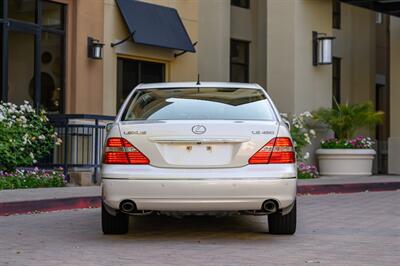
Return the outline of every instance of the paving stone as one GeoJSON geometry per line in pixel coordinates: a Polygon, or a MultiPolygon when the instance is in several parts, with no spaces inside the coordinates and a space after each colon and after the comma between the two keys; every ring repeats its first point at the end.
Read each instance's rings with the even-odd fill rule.
{"type": "Polygon", "coordinates": [[[267,234],[268,228],[265,217],[242,216],[238,217],[188,217],[181,219],[166,217],[134,217],[131,221],[129,234],[120,236],[104,236],[100,231],[100,209],[65,211],[37,214],[0,217],[0,265],[143,265],[353,265],[399,265],[400,255],[400,192],[370,192],[350,194],[311,196],[301,196],[298,200],[299,207],[298,230],[294,236],[275,236],[267,234]]]}

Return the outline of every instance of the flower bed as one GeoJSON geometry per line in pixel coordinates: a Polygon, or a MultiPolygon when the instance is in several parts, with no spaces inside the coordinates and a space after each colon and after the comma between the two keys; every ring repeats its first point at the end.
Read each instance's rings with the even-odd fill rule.
{"type": "Polygon", "coordinates": [[[339,139],[333,138],[321,141],[321,148],[326,149],[371,149],[373,146],[374,142],[371,138],[362,136],[358,136],[358,137],[351,139],[339,139]]]}
{"type": "Polygon", "coordinates": [[[0,190],[11,189],[41,188],[46,187],[61,187],[65,185],[64,176],[63,172],[59,170],[53,171],[39,170],[37,167],[32,170],[17,170],[14,172],[9,173],[0,171],[0,190]]]}
{"type": "Polygon", "coordinates": [[[304,152],[303,150],[306,146],[312,144],[311,139],[316,137],[316,133],[314,129],[310,128],[309,123],[313,118],[313,115],[309,112],[305,112],[298,115],[293,115],[290,120],[288,114],[281,114],[282,118],[291,124],[290,132],[292,137],[294,147],[295,147],[296,156],[298,164],[298,178],[303,179],[318,178],[319,174],[316,166],[312,164],[308,164],[307,161],[309,161],[310,155],[308,152],[304,152]]]}
{"type": "Polygon", "coordinates": [[[319,176],[319,174],[316,166],[312,164],[307,164],[303,162],[300,162],[298,165],[298,179],[309,179],[318,178],[319,176]]]}

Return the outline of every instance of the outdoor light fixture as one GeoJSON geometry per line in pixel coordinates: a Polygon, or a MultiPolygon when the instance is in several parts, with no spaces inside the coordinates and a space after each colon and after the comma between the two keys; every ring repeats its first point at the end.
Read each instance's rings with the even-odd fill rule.
{"type": "Polygon", "coordinates": [[[103,48],[104,44],[102,43],[100,43],[100,41],[91,37],[88,37],[88,57],[94,59],[102,59],[103,57],[103,48]]]}
{"type": "Polygon", "coordinates": [[[334,38],[335,40],[335,37],[330,37],[328,36],[324,33],[319,33],[315,31],[314,30],[312,34],[313,40],[313,66],[332,64],[332,44],[334,38]]]}

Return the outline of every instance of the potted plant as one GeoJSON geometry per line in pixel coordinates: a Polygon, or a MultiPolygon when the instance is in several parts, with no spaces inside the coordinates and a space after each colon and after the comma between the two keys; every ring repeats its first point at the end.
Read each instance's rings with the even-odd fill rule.
{"type": "Polygon", "coordinates": [[[373,104],[369,102],[357,104],[338,104],[335,99],[336,108],[322,108],[314,113],[314,119],[324,124],[335,133],[335,137],[321,141],[321,148],[316,151],[319,163],[320,174],[327,176],[335,176],[372,175],[372,163],[376,153],[373,147],[374,142],[369,137],[359,136],[355,136],[358,130],[367,128],[371,128],[382,122],[384,113],[380,111],[375,111],[373,104]]]}

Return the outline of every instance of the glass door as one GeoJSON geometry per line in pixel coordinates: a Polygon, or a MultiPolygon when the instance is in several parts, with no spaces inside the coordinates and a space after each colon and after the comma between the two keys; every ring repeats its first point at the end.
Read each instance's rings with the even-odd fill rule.
{"type": "Polygon", "coordinates": [[[36,99],[40,98],[40,95],[36,96],[36,84],[37,78],[35,74],[38,71],[35,71],[37,58],[35,58],[35,51],[36,47],[35,42],[38,37],[34,30],[29,29],[13,25],[8,32],[8,69],[7,100],[15,104],[22,104],[27,101],[34,105],[37,101],[36,99]]]}
{"type": "Polygon", "coordinates": [[[129,94],[138,84],[142,83],[146,83],[165,82],[165,64],[161,63],[145,61],[128,59],[122,58],[118,58],[117,65],[117,111],[123,103],[129,94]]]}
{"type": "Polygon", "coordinates": [[[46,0],[0,0],[0,100],[17,104],[21,104],[28,100],[38,110],[42,108],[52,113],[64,113],[64,98],[66,51],[66,5],[46,0]]]}

